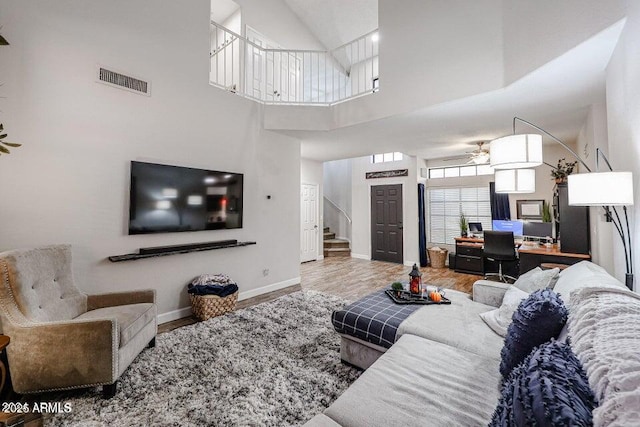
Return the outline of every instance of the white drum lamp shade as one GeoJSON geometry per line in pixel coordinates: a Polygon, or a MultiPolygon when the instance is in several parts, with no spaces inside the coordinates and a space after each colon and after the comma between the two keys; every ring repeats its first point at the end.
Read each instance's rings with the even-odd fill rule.
{"type": "Polygon", "coordinates": [[[491,166],[496,169],[519,169],[536,167],[542,164],[543,160],[542,151],[542,136],[538,134],[518,134],[507,136],[493,140],[490,144],[490,158],[491,166]]]}
{"type": "Polygon", "coordinates": [[[631,172],[595,172],[569,175],[568,180],[568,201],[569,205],[578,206],[625,206],[634,204],[633,191],[633,177],[631,172]]]}
{"type": "Polygon", "coordinates": [[[498,193],[519,193],[518,194],[531,193],[535,192],[535,170],[531,169],[504,169],[495,171],[495,192],[498,193]]]}

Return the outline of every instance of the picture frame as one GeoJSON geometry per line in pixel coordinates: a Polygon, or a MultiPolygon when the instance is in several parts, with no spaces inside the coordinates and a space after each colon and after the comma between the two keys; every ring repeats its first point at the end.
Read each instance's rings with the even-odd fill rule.
{"type": "Polygon", "coordinates": [[[542,216],[544,200],[516,200],[517,214],[517,219],[528,220],[542,220],[542,216]]]}

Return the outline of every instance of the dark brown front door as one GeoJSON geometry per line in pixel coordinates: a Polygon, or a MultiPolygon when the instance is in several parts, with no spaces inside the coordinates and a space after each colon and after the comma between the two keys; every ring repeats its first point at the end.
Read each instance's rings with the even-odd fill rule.
{"type": "Polygon", "coordinates": [[[371,186],[371,226],[372,248],[372,260],[378,260],[399,263],[403,263],[403,250],[402,195],[402,184],[394,185],[371,186]]]}

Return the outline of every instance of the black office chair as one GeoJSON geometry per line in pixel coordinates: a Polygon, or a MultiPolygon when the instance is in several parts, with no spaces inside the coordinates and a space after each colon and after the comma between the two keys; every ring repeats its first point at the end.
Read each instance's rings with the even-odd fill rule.
{"type": "Polygon", "coordinates": [[[518,260],[515,248],[514,236],[513,232],[493,231],[484,231],[484,240],[483,257],[493,261],[497,261],[499,266],[498,273],[487,273],[484,277],[496,276],[503,282],[508,283],[507,279],[516,280],[516,278],[508,275],[503,274],[503,266],[502,264],[504,261],[511,262],[518,260]]]}

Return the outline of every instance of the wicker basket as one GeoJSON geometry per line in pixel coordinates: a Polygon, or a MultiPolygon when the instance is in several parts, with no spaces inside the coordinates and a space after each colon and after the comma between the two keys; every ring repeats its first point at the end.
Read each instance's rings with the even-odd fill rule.
{"type": "Polygon", "coordinates": [[[238,291],[225,297],[221,297],[214,295],[199,295],[189,294],[193,313],[197,319],[203,321],[211,318],[222,315],[230,311],[233,311],[236,305],[238,296],[238,291]]]}
{"type": "Polygon", "coordinates": [[[431,262],[431,268],[445,268],[445,263],[448,253],[448,249],[443,249],[429,248],[428,251],[431,262]]]}

